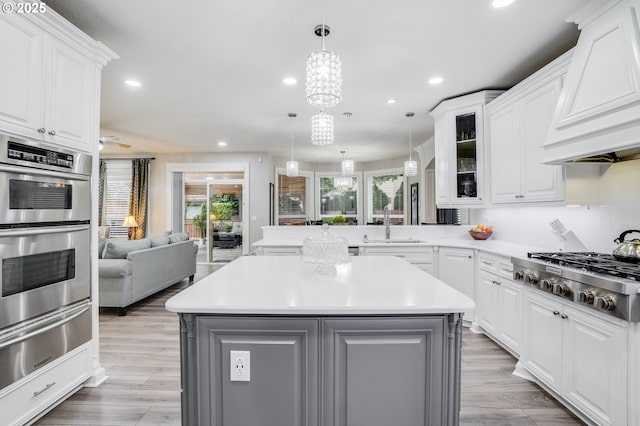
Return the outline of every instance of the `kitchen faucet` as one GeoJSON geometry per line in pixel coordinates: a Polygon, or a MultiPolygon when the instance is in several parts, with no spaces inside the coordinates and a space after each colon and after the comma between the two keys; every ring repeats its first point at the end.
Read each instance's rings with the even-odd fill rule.
{"type": "Polygon", "coordinates": [[[389,205],[386,205],[384,208],[383,224],[385,227],[385,234],[386,240],[390,240],[390,226],[389,209],[389,205]]]}

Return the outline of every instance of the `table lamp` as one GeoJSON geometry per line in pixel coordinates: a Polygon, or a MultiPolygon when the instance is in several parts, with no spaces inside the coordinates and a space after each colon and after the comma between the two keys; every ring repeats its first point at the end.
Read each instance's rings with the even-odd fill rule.
{"type": "Polygon", "coordinates": [[[135,216],[130,215],[125,218],[123,222],[122,226],[128,228],[128,239],[131,239],[132,229],[139,226],[136,221],[134,217],[135,216]]]}

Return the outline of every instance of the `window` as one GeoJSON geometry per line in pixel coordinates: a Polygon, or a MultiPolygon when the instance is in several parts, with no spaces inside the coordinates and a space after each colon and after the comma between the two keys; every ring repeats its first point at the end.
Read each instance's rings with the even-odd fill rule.
{"type": "Polygon", "coordinates": [[[390,205],[389,216],[392,224],[401,225],[405,223],[405,179],[401,172],[393,170],[394,171],[381,171],[367,176],[367,183],[369,206],[368,205],[367,223],[377,223],[382,222],[384,215],[384,210],[385,206],[390,205]]]}
{"type": "Polygon", "coordinates": [[[303,176],[290,177],[285,174],[278,174],[278,225],[289,224],[303,224],[307,217],[306,201],[307,183],[307,178],[303,176]]]}
{"type": "Polygon", "coordinates": [[[119,160],[110,160],[106,162],[106,181],[105,185],[103,223],[100,225],[110,226],[110,239],[128,239],[128,229],[122,226],[123,221],[129,213],[129,202],[131,189],[132,169],[131,161],[119,160]]]}
{"type": "Polygon", "coordinates": [[[344,216],[348,223],[357,223],[358,213],[358,177],[353,175],[351,186],[345,189],[339,189],[334,186],[334,181],[335,177],[323,176],[319,177],[319,217],[324,220],[338,216],[344,216]]]}
{"type": "Polygon", "coordinates": [[[299,176],[293,177],[286,176],[285,170],[277,167],[276,172],[276,205],[274,210],[276,221],[275,223],[279,225],[303,225],[308,220],[313,219],[313,172],[303,171],[299,171],[299,176]]]}

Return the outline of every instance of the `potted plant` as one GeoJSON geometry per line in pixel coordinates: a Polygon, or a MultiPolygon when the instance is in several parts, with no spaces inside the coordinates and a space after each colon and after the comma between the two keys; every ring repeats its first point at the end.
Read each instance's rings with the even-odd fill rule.
{"type": "Polygon", "coordinates": [[[335,224],[339,224],[341,225],[346,223],[346,219],[343,215],[339,215],[334,217],[333,218],[331,222],[331,223],[335,225],[335,224]]]}
{"type": "Polygon", "coordinates": [[[199,230],[200,236],[200,245],[206,245],[206,228],[207,224],[206,209],[206,204],[202,204],[201,211],[200,215],[194,216],[192,220],[194,224],[195,223],[199,230]]]}

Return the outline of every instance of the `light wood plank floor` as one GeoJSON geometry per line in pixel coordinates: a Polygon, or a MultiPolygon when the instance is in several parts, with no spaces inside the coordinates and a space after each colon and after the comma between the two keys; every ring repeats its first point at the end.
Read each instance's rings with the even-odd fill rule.
{"type": "MultiPolygon", "coordinates": [[[[108,381],[97,388],[83,388],[40,420],[36,425],[109,425],[135,425],[139,426],[180,425],[180,385],[178,320],[176,315],[164,310],[166,300],[187,286],[186,280],[131,307],[126,317],[119,317],[115,311],[102,312],[100,316],[100,357],[109,377],[108,381]]],[[[471,333],[465,329],[463,336],[461,425],[581,425],[580,421],[534,384],[511,375],[516,360],[485,336],[471,333]]],[[[217,267],[198,264],[196,280],[208,275],[217,267]]]]}

